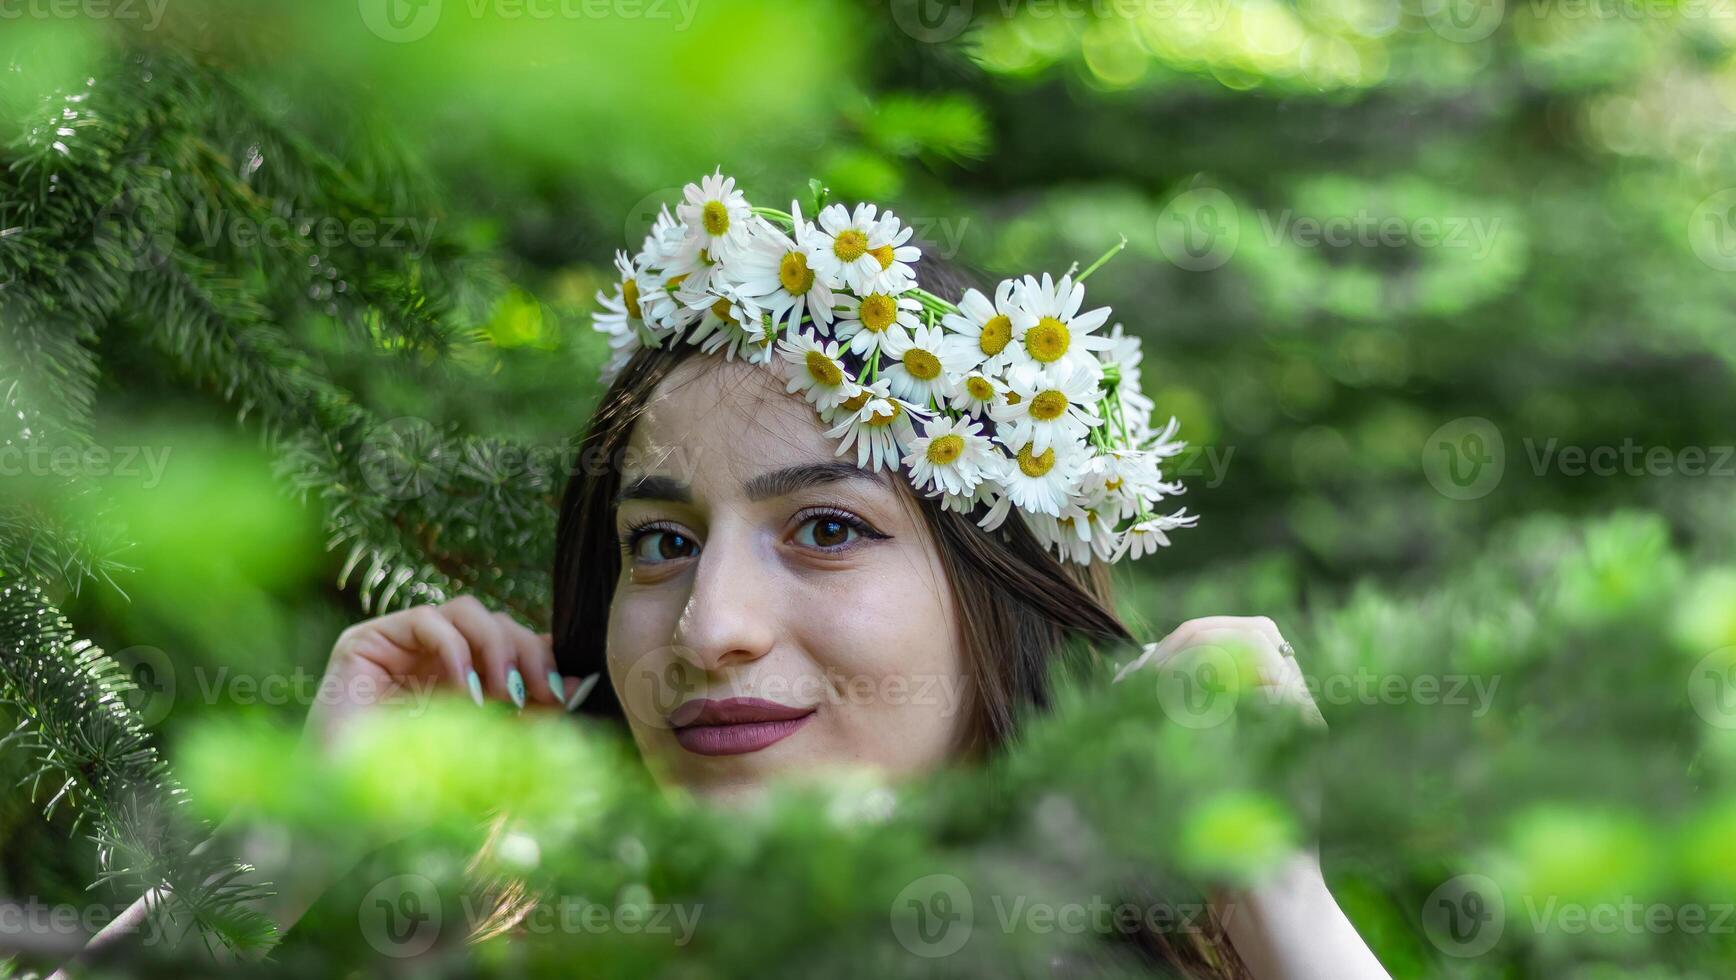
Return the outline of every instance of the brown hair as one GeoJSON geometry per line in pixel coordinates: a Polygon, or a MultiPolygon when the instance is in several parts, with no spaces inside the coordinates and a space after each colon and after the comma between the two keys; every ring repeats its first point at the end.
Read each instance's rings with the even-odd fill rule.
{"type": "MultiPolygon", "coordinates": [[[[1015,516],[992,533],[978,527],[975,516],[944,510],[935,499],[920,496],[902,480],[892,481],[915,500],[937,547],[953,597],[972,691],[973,752],[993,752],[1015,739],[1017,719],[1027,710],[1048,708],[1051,667],[1067,655],[1095,656],[1134,643],[1134,638],[1112,609],[1108,569],[1099,563],[1082,566],[1057,560],[1015,516]]],[[[606,673],[606,625],[622,559],[615,531],[614,504],[621,476],[618,466],[637,420],[660,385],[693,351],[692,345],[677,344],[667,348],[641,350],[630,359],[604,395],[581,444],[580,460],[606,460],[610,465],[578,467],[568,482],[560,510],[553,582],[553,640],[558,669],[566,677],[606,673]]],[[[1175,936],[1151,934],[1133,938],[1143,954],[1188,976],[1234,978],[1247,975],[1214,921],[1210,930],[1178,948],[1175,936]]],[[[961,296],[966,283],[961,273],[924,261],[921,285],[939,295],[961,296]]],[[[624,711],[607,680],[598,683],[579,711],[625,723],[624,711]]]]}

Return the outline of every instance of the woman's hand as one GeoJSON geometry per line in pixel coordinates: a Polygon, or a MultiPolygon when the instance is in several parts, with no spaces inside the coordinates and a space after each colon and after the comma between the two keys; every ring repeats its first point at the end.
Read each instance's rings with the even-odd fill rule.
{"type": "MultiPolygon", "coordinates": [[[[1345,978],[1384,978],[1389,976],[1344,915],[1325,884],[1316,848],[1310,847],[1291,856],[1267,878],[1251,888],[1218,896],[1212,903],[1230,941],[1257,980],[1341,980],[1345,978]]],[[[1250,653],[1255,687],[1268,689],[1279,702],[1294,705],[1307,723],[1325,729],[1325,722],[1311,696],[1293,649],[1267,617],[1210,617],[1187,621],[1117,673],[1118,682],[1134,671],[1162,668],[1191,652],[1241,650],[1250,653]]],[[[1246,693],[1238,686],[1232,697],[1246,693]]],[[[1234,665],[1226,661],[1223,668],[1234,670],[1234,665]]]]}
{"type": "Polygon", "coordinates": [[[519,707],[572,708],[582,701],[598,678],[563,678],[556,670],[550,635],[535,633],[506,614],[490,611],[475,597],[465,594],[442,604],[417,606],[358,623],[345,630],[335,641],[315,703],[310,710],[304,736],[328,747],[350,721],[381,704],[416,704],[441,687],[466,691],[479,706],[486,699],[499,699],[519,707]]]}

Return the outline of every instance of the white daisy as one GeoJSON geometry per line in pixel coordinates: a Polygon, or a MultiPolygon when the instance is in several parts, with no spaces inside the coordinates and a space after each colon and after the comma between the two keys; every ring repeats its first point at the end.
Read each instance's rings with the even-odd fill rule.
{"type": "Polygon", "coordinates": [[[1117,561],[1130,555],[1135,560],[1170,544],[1166,532],[1178,528],[1196,526],[1198,515],[1186,515],[1185,508],[1172,514],[1155,516],[1139,522],[1128,528],[1123,534],[1122,541],[1112,560],[1117,561]]]}
{"type": "Polygon", "coordinates": [[[778,343],[780,355],[787,364],[788,378],[786,390],[792,393],[800,391],[806,400],[823,414],[861,391],[861,387],[850,376],[840,359],[839,344],[821,342],[805,330],[788,335],[778,343]]]}
{"type": "Polygon", "coordinates": [[[1081,314],[1079,310],[1084,298],[1084,287],[1065,275],[1057,282],[1046,272],[1040,281],[1025,275],[1014,291],[1016,304],[1012,317],[1013,335],[1016,342],[1014,360],[1044,366],[1066,361],[1082,361],[1098,366],[1090,352],[1106,348],[1113,341],[1095,333],[1107,319],[1110,311],[1106,306],[1081,314]]]}
{"type": "Polygon", "coordinates": [[[914,278],[910,264],[921,255],[917,247],[905,244],[913,233],[890,212],[880,216],[874,204],[859,204],[852,212],[839,203],[823,208],[817,217],[818,228],[811,241],[810,265],[821,279],[834,289],[848,289],[860,295],[874,290],[895,291],[912,283],[914,278]]]}
{"type": "MultiPolygon", "coordinates": [[[[976,510],[979,505],[988,504],[991,509],[1004,498],[1004,487],[999,478],[1007,458],[998,451],[991,451],[982,461],[980,481],[967,494],[945,494],[940,499],[942,509],[968,515],[976,510]]],[[[985,529],[994,530],[1000,524],[998,520],[993,524],[984,524],[985,529]]]]}
{"type": "Polygon", "coordinates": [[[1180,493],[1184,490],[1180,483],[1164,483],[1156,456],[1147,451],[1135,449],[1115,449],[1094,455],[1088,462],[1081,477],[1080,495],[1101,511],[1118,521],[1134,516],[1165,497],[1180,493]]]}
{"type": "Polygon", "coordinates": [[[911,416],[916,407],[895,397],[869,397],[861,407],[825,433],[830,438],[842,438],[835,455],[842,455],[854,444],[857,450],[857,466],[877,472],[882,466],[896,470],[903,450],[916,438],[911,416]]]}
{"type": "Polygon", "coordinates": [[[639,271],[624,251],[616,251],[615,264],[619,278],[613,294],[598,292],[596,299],[603,309],[593,314],[593,328],[611,339],[612,347],[614,338],[625,335],[633,335],[643,341],[655,335],[647,327],[642,303],[639,271]]]}
{"type": "Polygon", "coordinates": [[[910,470],[912,482],[919,489],[930,490],[950,496],[968,496],[983,479],[984,469],[998,453],[983,433],[980,424],[967,417],[951,420],[938,416],[924,424],[922,437],[913,439],[903,461],[910,470]]]}
{"type": "Polygon", "coordinates": [[[988,375],[1000,374],[1017,352],[1012,346],[1015,283],[1011,280],[1004,280],[997,285],[993,302],[976,289],[967,289],[958,304],[959,312],[946,314],[941,321],[951,334],[951,342],[970,354],[974,359],[970,366],[988,375]]]}
{"type": "MultiPolygon", "coordinates": [[[[730,264],[741,294],[754,299],[770,313],[775,321],[786,321],[792,329],[801,324],[804,315],[810,316],[817,327],[829,327],[833,317],[834,296],[831,289],[809,268],[807,251],[800,244],[769,224],[753,233],[741,254],[730,264]]],[[[796,204],[791,202],[799,235],[804,225],[796,204]]]]}
{"type": "Polygon", "coordinates": [[[1006,388],[992,378],[980,372],[972,372],[963,376],[957,384],[949,405],[952,409],[966,413],[973,417],[980,418],[1004,395],[1006,388]]]}
{"type": "Polygon", "coordinates": [[[752,301],[735,294],[731,289],[713,297],[713,302],[703,310],[700,320],[686,340],[690,343],[699,345],[704,353],[723,352],[727,361],[739,356],[750,363],[767,364],[775,352],[772,344],[776,333],[768,330],[763,313],[752,301]]]}
{"type": "Polygon", "coordinates": [[[1119,545],[1119,538],[1110,522],[1094,510],[1070,503],[1063,507],[1058,518],[1039,514],[1027,515],[1027,522],[1036,536],[1045,546],[1057,552],[1063,559],[1079,564],[1088,564],[1094,559],[1109,561],[1119,545]]]}
{"type": "Polygon", "coordinates": [[[1105,369],[1113,368],[1119,376],[1117,391],[1123,406],[1124,414],[1128,413],[1147,420],[1154,406],[1150,399],[1145,396],[1142,389],[1141,364],[1143,357],[1142,343],[1139,337],[1125,333],[1122,324],[1114,323],[1108,336],[1109,344],[1097,352],[1098,359],[1105,369]]]}
{"type": "Polygon", "coordinates": [[[1002,480],[1006,488],[1007,499],[1024,511],[1058,516],[1061,509],[1071,498],[1087,451],[1081,443],[1059,439],[1040,453],[1028,444],[1020,447],[1003,470],[1002,480]]]}
{"type": "Polygon", "coordinates": [[[997,439],[1010,448],[1032,444],[1034,452],[1041,453],[1057,441],[1083,439],[1090,429],[1103,424],[1096,405],[1102,394],[1092,370],[1071,362],[1064,363],[1043,371],[1025,364],[1015,368],[1006,375],[1008,392],[1003,400],[991,406],[990,412],[997,424],[997,439]]]}
{"type": "Polygon", "coordinates": [[[921,307],[917,300],[907,294],[909,286],[897,292],[869,292],[859,297],[848,294],[838,294],[837,320],[833,334],[841,341],[848,340],[851,353],[866,358],[881,348],[888,336],[906,336],[921,326],[919,315],[921,307]]]}
{"type": "Polygon", "coordinates": [[[893,393],[919,405],[944,404],[955,393],[954,380],[961,372],[960,355],[946,346],[942,329],[937,326],[919,326],[910,334],[890,332],[880,344],[883,357],[880,373],[889,380],[893,393]]]}
{"type": "Polygon", "coordinates": [[[640,268],[661,269],[675,253],[687,236],[687,228],[673,217],[665,204],[660,210],[642,245],[641,250],[634,258],[635,265],[640,268]]]}
{"type": "Polygon", "coordinates": [[[711,257],[721,259],[730,258],[745,245],[753,217],[751,207],[733,179],[722,175],[720,169],[696,184],[688,184],[684,189],[684,202],[677,207],[677,216],[711,257]]]}

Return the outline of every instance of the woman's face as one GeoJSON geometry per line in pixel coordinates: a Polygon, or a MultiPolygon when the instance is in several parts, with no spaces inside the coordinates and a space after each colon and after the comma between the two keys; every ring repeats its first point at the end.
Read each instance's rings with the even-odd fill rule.
{"type": "Polygon", "coordinates": [[[968,725],[966,667],[955,611],[938,552],[913,499],[894,485],[897,474],[866,472],[835,453],[813,408],[781,387],[768,369],[714,358],[692,358],[680,364],[656,391],[625,452],[616,523],[624,557],[610,612],[607,637],[609,674],[640,750],[658,777],[714,799],[749,796],[770,777],[862,766],[897,775],[930,769],[961,746],[968,725]]]}

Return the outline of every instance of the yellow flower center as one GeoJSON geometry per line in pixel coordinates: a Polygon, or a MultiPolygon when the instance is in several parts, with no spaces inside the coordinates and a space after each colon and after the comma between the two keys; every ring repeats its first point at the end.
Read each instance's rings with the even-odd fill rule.
{"type": "Polygon", "coordinates": [[[1033,418],[1043,421],[1049,421],[1059,417],[1065,412],[1069,404],[1066,394],[1056,390],[1044,390],[1033,397],[1029,412],[1033,418]]]}
{"type": "Polygon", "coordinates": [[[1024,340],[1027,351],[1033,359],[1042,362],[1053,362],[1067,353],[1070,341],[1070,334],[1066,325],[1054,317],[1044,317],[1027,331],[1024,340]]]}
{"type": "Polygon", "coordinates": [[[886,330],[894,321],[897,309],[895,301],[888,295],[880,293],[874,293],[862,298],[859,310],[859,318],[864,328],[877,333],[886,330]]]}
{"type": "Polygon", "coordinates": [[[841,407],[845,410],[851,412],[859,411],[867,402],[872,396],[872,391],[864,390],[857,394],[846,399],[841,403],[841,407]]]}
{"type": "Polygon", "coordinates": [[[1119,478],[1111,478],[1106,480],[1104,485],[1106,490],[1111,491],[1119,490],[1124,482],[1119,478]]]}
{"type": "Polygon", "coordinates": [[[1007,391],[1004,396],[1007,404],[1012,405],[1018,404],[1022,401],[1022,397],[1015,392],[1011,391],[1007,391]]]}
{"type": "Polygon", "coordinates": [[[1031,444],[1027,445],[1017,452],[1017,459],[1020,470],[1027,476],[1034,478],[1042,477],[1052,469],[1055,461],[1054,449],[1048,449],[1039,455],[1033,456],[1031,452],[1031,444]]]}
{"type": "Polygon", "coordinates": [[[673,293],[689,275],[688,273],[682,273],[669,278],[666,284],[666,291],[673,293]]]}
{"type": "Polygon", "coordinates": [[[990,381],[980,375],[972,375],[965,381],[965,387],[972,398],[978,401],[986,401],[992,398],[994,394],[994,388],[990,381]]]}
{"type": "Polygon", "coordinates": [[[902,358],[902,363],[906,371],[913,377],[919,380],[931,380],[940,374],[941,365],[937,357],[930,352],[914,347],[905,352],[902,358]]]}
{"type": "Polygon", "coordinates": [[[721,236],[728,231],[730,224],[728,210],[722,202],[714,200],[706,202],[702,209],[702,223],[707,233],[713,236],[721,236]]]}
{"type": "Polygon", "coordinates": [[[926,451],[926,457],[929,462],[938,465],[945,465],[954,462],[962,453],[964,449],[964,440],[960,435],[950,433],[938,437],[930,441],[926,451]]]}
{"type": "Polygon", "coordinates": [[[708,267],[715,265],[716,263],[707,249],[700,249],[697,254],[702,263],[708,267]]]}
{"type": "Polygon", "coordinates": [[[1011,320],[1008,316],[998,314],[985,322],[979,335],[979,346],[984,355],[993,356],[1001,352],[1011,340],[1012,334],[1011,320]]]}
{"type": "Polygon", "coordinates": [[[812,286],[815,278],[814,274],[808,267],[805,254],[793,251],[785,254],[779,264],[779,281],[784,290],[793,295],[804,295],[812,286]]]}
{"type": "Polygon", "coordinates": [[[846,229],[835,237],[833,247],[834,254],[845,263],[853,262],[867,251],[867,237],[861,232],[854,229],[846,229]]]}
{"type": "Polygon", "coordinates": [[[896,420],[902,412],[901,406],[896,402],[889,402],[890,411],[886,412],[876,411],[870,414],[866,424],[876,427],[884,427],[896,420]]]}
{"type": "Polygon", "coordinates": [[[732,314],[730,301],[728,299],[720,298],[712,304],[711,310],[715,315],[724,320],[731,323],[737,322],[732,314]]]}
{"type": "Polygon", "coordinates": [[[842,382],[843,376],[840,366],[833,360],[819,350],[810,350],[806,355],[806,367],[811,377],[816,381],[827,386],[836,386],[842,382]]]}
{"type": "Polygon", "coordinates": [[[869,254],[872,254],[877,260],[882,270],[889,268],[893,263],[895,259],[894,248],[888,244],[869,250],[869,254]]]}
{"type": "Polygon", "coordinates": [[[635,279],[627,279],[622,284],[622,290],[623,300],[629,315],[636,319],[643,319],[640,303],[640,291],[635,279]]]}

